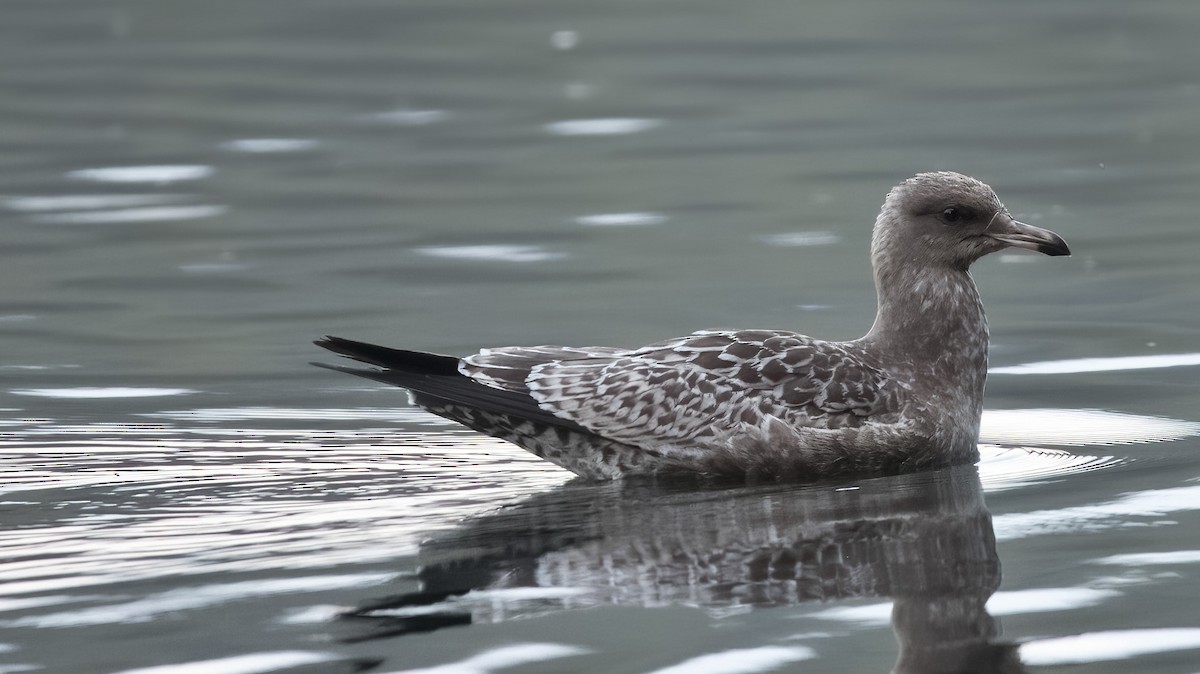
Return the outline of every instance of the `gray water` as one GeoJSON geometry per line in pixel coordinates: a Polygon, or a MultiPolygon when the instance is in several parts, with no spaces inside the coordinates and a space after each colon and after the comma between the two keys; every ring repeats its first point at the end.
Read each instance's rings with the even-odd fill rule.
{"type": "Polygon", "coordinates": [[[1195,205],[1200,176],[1200,5],[1175,2],[613,2],[305,0],[8,0],[0,12],[0,672],[395,672],[448,665],[437,672],[910,672],[949,671],[1200,672],[1200,283],[1195,205]],[[822,338],[855,338],[869,326],[875,304],[866,253],[872,220],[888,188],[915,171],[956,169],[991,183],[1017,217],[1060,232],[1075,256],[995,255],[975,267],[992,326],[992,364],[980,466],[898,478],[809,486],[584,485],[526,453],[409,408],[404,393],[308,366],[325,355],[309,342],[326,333],[411,348],[463,354],[488,345],[552,343],[636,345],[706,327],[793,328],[822,338]]]}

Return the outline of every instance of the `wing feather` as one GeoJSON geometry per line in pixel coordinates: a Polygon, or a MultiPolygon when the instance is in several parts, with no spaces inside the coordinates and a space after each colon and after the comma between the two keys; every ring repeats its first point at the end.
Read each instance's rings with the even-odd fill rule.
{"type": "Polygon", "coordinates": [[[781,405],[798,409],[809,408],[810,416],[846,414],[858,417],[869,417],[898,411],[902,386],[870,363],[864,351],[855,344],[819,341],[792,332],[765,330],[702,331],[680,338],[650,345],[629,354],[652,361],[686,363],[709,373],[713,376],[735,381],[748,388],[766,391],[781,405]]]}
{"type": "Polygon", "coordinates": [[[618,357],[605,362],[552,362],[535,367],[528,380],[529,393],[541,406],[600,435],[637,446],[652,446],[660,444],[703,444],[744,423],[755,424],[762,418],[761,401],[752,391],[740,385],[709,376],[696,368],[629,357],[618,357]]]}
{"type": "Polygon", "coordinates": [[[514,392],[527,393],[526,379],[533,367],[547,362],[582,360],[592,358],[609,358],[625,351],[609,347],[573,347],[549,345],[525,347],[510,347],[483,349],[479,353],[460,359],[459,370],[462,374],[486,386],[514,392]]]}
{"type": "Polygon", "coordinates": [[[894,422],[901,406],[902,387],[873,365],[855,344],[817,341],[792,332],[769,330],[720,331],[709,330],[631,350],[596,347],[575,348],[553,346],[493,348],[462,360],[460,372],[488,387],[531,396],[541,409],[609,439],[644,447],[664,444],[702,446],[749,427],[761,427],[776,419],[791,426],[818,429],[857,427],[871,421],[894,422]]]}

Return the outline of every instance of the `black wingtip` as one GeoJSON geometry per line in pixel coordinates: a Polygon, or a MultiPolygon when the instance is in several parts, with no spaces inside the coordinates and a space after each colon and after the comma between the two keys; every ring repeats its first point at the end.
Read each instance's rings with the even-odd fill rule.
{"type": "Polygon", "coordinates": [[[317,346],[351,359],[380,368],[416,374],[427,375],[458,376],[459,359],[456,357],[424,352],[396,349],[334,336],[326,336],[313,342],[317,346]]]}
{"type": "Polygon", "coordinates": [[[323,337],[313,341],[313,344],[330,351],[349,358],[381,367],[388,366],[379,361],[380,354],[393,351],[384,347],[330,335],[323,337]]]}
{"type": "Polygon", "coordinates": [[[355,369],[347,367],[334,365],[310,360],[308,364],[323,369],[347,373],[351,374],[355,374],[355,369]]]}
{"type": "Polygon", "coordinates": [[[326,335],[313,341],[313,344],[331,351],[339,352],[357,343],[355,341],[330,335],[326,335]]]}
{"type": "Polygon", "coordinates": [[[411,392],[414,403],[435,413],[489,434],[503,433],[504,425],[532,421],[580,433],[591,433],[586,428],[544,410],[527,394],[492,388],[473,380],[459,371],[461,360],[457,357],[424,352],[397,349],[331,336],[313,341],[318,346],[372,367],[360,368],[312,362],[314,366],[357,376],[407,389],[411,392]],[[501,421],[482,423],[474,413],[453,412],[447,408],[453,405],[501,417],[501,421]]]}

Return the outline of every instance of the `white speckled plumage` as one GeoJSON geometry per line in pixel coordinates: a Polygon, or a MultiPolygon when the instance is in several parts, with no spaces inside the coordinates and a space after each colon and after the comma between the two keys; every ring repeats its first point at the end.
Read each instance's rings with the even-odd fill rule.
{"type": "Polygon", "coordinates": [[[976,446],[987,365],[988,330],[983,307],[967,268],[979,257],[1012,245],[1058,256],[1070,253],[1057,234],[1015,221],[987,185],[957,173],[918,174],[890,191],[874,226],[871,256],[878,297],[877,319],[868,334],[855,341],[829,342],[782,330],[708,330],[634,349],[550,346],[491,348],[459,360],[433,363],[431,354],[395,351],[330,337],[317,344],[383,369],[350,371],[411,389],[417,404],[484,432],[504,438],[585,477],[601,479],[667,471],[809,479],[846,474],[892,473],[977,460],[976,446]]]}

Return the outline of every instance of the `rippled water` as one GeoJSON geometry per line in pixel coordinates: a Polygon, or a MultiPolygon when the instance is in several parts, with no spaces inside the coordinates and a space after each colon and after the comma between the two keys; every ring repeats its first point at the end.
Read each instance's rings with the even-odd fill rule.
{"type": "Polygon", "coordinates": [[[1200,537],[1199,233],[1194,216],[1200,152],[1197,10],[1175,3],[718,3],[374,2],[369,0],[96,2],[21,0],[0,6],[0,663],[0,670],[94,673],[441,671],[731,672],[1120,671],[1193,674],[1200,669],[1200,537]],[[875,304],[866,254],[872,219],[888,187],[917,170],[957,169],[990,182],[1018,217],[1059,231],[1076,252],[1070,260],[1009,253],[982,261],[976,273],[992,321],[992,364],[979,467],[817,486],[587,485],[517,449],[409,408],[404,394],[307,366],[323,333],[457,354],[496,344],[640,344],[703,327],[786,327],[829,338],[854,338],[869,325],[875,304]]]}

